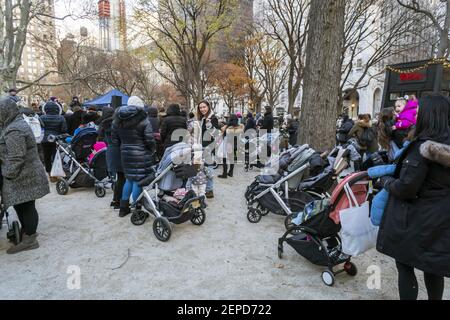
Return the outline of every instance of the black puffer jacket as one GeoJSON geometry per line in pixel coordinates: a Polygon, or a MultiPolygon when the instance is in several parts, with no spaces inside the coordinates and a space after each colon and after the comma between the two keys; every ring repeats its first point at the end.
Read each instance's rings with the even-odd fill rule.
{"type": "Polygon", "coordinates": [[[67,126],[65,118],[60,114],[60,109],[58,105],[51,101],[45,104],[44,108],[45,114],[40,117],[45,126],[44,131],[44,137],[43,142],[48,142],[48,135],[59,135],[67,133],[67,126]]]}
{"type": "Polygon", "coordinates": [[[148,176],[152,171],[152,166],[154,163],[155,145],[155,141],[153,137],[153,131],[144,108],[129,106],[121,107],[115,114],[112,129],[112,143],[113,147],[120,147],[123,168],[126,178],[132,181],[140,181],[148,176]]]}
{"type": "Polygon", "coordinates": [[[382,219],[378,236],[377,248],[380,252],[390,256],[402,263],[425,272],[441,276],[450,277],[450,130],[448,139],[440,143],[432,141],[420,140],[413,141],[405,150],[399,161],[395,175],[395,180],[386,183],[385,187],[389,192],[390,196],[382,219]]]}
{"type": "Polygon", "coordinates": [[[267,130],[267,133],[271,133],[274,127],[274,121],[272,112],[266,112],[263,119],[261,129],[267,130]]]}
{"type": "Polygon", "coordinates": [[[164,147],[165,149],[179,142],[180,141],[172,141],[172,135],[175,131],[179,129],[183,129],[187,130],[187,119],[180,115],[180,110],[179,106],[171,105],[167,110],[167,115],[163,118],[160,129],[161,137],[162,142],[163,140],[164,147]]]}

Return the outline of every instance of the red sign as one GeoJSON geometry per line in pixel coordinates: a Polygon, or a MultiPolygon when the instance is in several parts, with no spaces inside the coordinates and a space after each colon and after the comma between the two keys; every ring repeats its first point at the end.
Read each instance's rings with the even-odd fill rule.
{"type": "Polygon", "coordinates": [[[407,73],[403,74],[400,74],[400,80],[401,82],[420,81],[424,81],[426,78],[426,73],[407,73]]]}

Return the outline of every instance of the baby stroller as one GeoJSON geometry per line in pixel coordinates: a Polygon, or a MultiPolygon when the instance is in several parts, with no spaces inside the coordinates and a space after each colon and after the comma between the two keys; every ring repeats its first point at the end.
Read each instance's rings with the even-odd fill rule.
{"type": "Polygon", "coordinates": [[[341,246],[341,241],[338,233],[341,229],[339,211],[349,207],[349,200],[346,195],[344,187],[347,183],[354,193],[359,204],[364,203],[371,191],[371,183],[366,172],[359,172],[347,176],[335,189],[331,197],[310,204],[306,207],[312,209],[287,217],[285,223],[287,230],[283,236],[278,240],[278,257],[282,259],[284,241],[292,247],[302,256],[315,265],[322,266],[327,268],[322,274],[322,280],[328,286],[334,285],[336,275],[345,272],[351,276],[356,276],[357,272],[357,268],[351,261],[351,256],[342,253],[341,246]],[[302,215],[299,220],[304,221],[297,225],[292,221],[300,215],[302,215]],[[336,271],[332,269],[341,264],[344,264],[343,269],[336,271]]]}
{"type": "Polygon", "coordinates": [[[248,209],[247,218],[251,223],[258,223],[262,217],[271,212],[275,214],[284,216],[303,210],[305,204],[315,199],[306,193],[296,190],[305,175],[314,170],[311,166],[311,160],[314,155],[319,156],[316,152],[307,145],[292,148],[281,154],[280,159],[273,159],[268,165],[267,169],[271,170],[276,162],[279,167],[279,173],[273,175],[263,174],[257,177],[253,183],[247,189],[245,195],[248,209]]]}
{"type": "Polygon", "coordinates": [[[107,168],[106,153],[106,149],[96,153],[89,164],[88,158],[92,151],[92,149],[97,140],[98,134],[94,128],[86,128],[78,133],[68,145],[64,140],[68,135],[62,135],[55,137],[49,137],[49,141],[54,141],[57,146],[57,151],[61,156],[63,168],[66,175],[65,177],[60,177],[56,185],[56,190],[59,195],[66,195],[70,188],[90,188],[94,187],[96,196],[100,198],[105,197],[107,188],[112,188],[112,180],[109,175],[107,168]]]}
{"type": "Polygon", "coordinates": [[[136,208],[131,217],[131,221],[133,225],[139,226],[144,224],[151,214],[156,217],[153,223],[153,231],[157,239],[163,242],[167,242],[170,238],[172,233],[172,228],[171,223],[178,225],[190,221],[195,225],[200,226],[205,222],[206,216],[204,209],[206,208],[204,196],[199,197],[192,191],[187,192],[182,200],[177,202],[168,200],[173,194],[177,190],[185,186],[188,179],[196,175],[195,169],[191,164],[191,146],[184,143],[179,143],[166,150],[162,159],[159,165],[154,167],[155,172],[138,184],[145,186],[143,191],[133,204],[136,208]]]}
{"type": "Polygon", "coordinates": [[[245,146],[243,151],[245,155],[245,171],[251,170],[255,167],[259,169],[262,169],[267,165],[262,163],[260,155],[265,153],[262,152],[270,143],[272,154],[276,153],[278,148],[277,147],[276,142],[278,142],[280,138],[280,132],[276,131],[268,135],[267,133],[261,136],[249,135],[244,135],[241,141],[243,146],[245,146]]]}

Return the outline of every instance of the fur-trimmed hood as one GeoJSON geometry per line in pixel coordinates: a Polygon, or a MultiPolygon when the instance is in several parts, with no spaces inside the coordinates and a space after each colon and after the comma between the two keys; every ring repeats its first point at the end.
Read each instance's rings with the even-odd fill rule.
{"type": "Polygon", "coordinates": [[[363,120],[358,120],[357,122],[358,126],[362,127],[363,128],[371,128],[372,126],[372,122],[370,121],[367,122],[363,120]]]}
{"type": "Polygon", "coordinates": [[[115,113],[114,118],[114,125],[120,128],[129,128],[137,126],[140,122],[144,121],[147,117],[147,113],[145,112],[144,108],[131,106],[123,106],[115,113]]]}
{"type": "Polygon", "coordinates": [[[434,141],[427,141],[421,145],[420,150],[421,155],[425,158],[429,160],[450,168],[450,145],[436,142],[434,141]]]}

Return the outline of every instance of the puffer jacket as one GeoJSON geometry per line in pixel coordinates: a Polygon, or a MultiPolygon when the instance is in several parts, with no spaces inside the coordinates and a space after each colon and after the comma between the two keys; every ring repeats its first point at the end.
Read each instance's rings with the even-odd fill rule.
{"type": "Polygon", "coordinates": [[[151,123],[153,130],[154,133],[159,133],[160,129],[160,123],[158,115],[158,109],[155,107],[149,107],[147,111],[150,123],[151,123]]]}
{"type": "Polygon", "coordinates": [[[180,141],[178,140],[172,142],[172,135],[176,130],[181,129],[185,129],[187,134],[187,120],[185,117],[181,116],[179,107],[175,106],[170,106],[167,110],[167,115],[163,119],[160,127],[161,139],[164,145],[164,149],[176,144],[180,141]]]}
{"type": "Polygon", "coordinates": [[[416,118],[418,111],[418,101],[409,101],[406,105],[403,111],[398,115],[397,120],[395,126],[397,130],[405,130],[409,129],[413,126],[416,125],[416,118]]]}
{"type": "Polygon", "coordinates": [[[445,141],[438,142],[424,139],[417,139],[407,146],[399,160],[393,180],[385,184],[385,188],[389,193],[389,199],[381,222],[377,244],[377,250],[404,264],[434,275],[450,277],[450,129],[449,134],[445,141]]]}
{"type": "Polygon", "coordinates": [[[44,135],[43,142],[48,142],[48,135],[59,135],[67,133],[67,126],[65,118],[60,114],[60,107],[54,102],[50,101],[45,104],[44,109],[45,114],[40,117],[45,126],[44,131],[44,135]]]}
{"type": "Polygon", "coordinates": [[[120,148],[123,171],[127,179],[133,181],[140,181],[152,173],[152,167],[155,161],[155,141],[153,137],[153,130],[147,116],[147,114],[143,108],[132,106],[123,106],[115,114],[112,129],[112,146],[120,148]]]}

